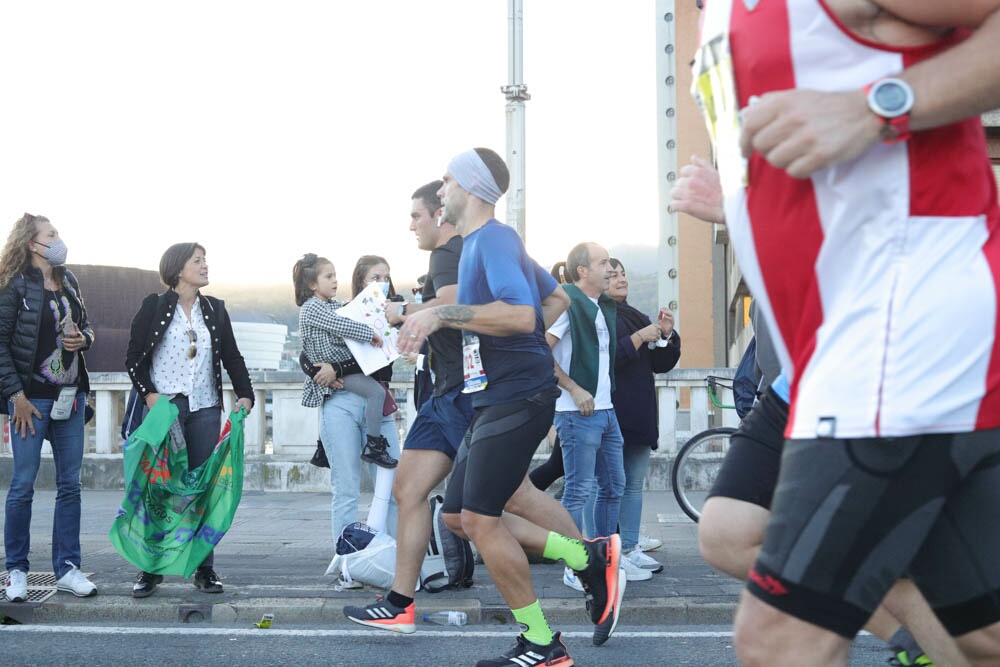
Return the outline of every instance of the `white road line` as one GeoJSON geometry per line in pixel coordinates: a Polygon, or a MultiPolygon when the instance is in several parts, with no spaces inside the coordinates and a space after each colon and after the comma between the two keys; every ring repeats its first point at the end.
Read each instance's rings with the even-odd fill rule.
{"type": "MultiPolygon", "coordinates": [[[[388,632],[380,630],[297,629],[214,628],[199,628],[194,626],[149,628],[89,626],[8,625],[0,627],[0,634],[13,633],[55,634],[60,633],[102,635],[190,635],[248,637],[284,636],[291,637],[358,637],[389,636],[388,632]]],[[[614,634],[614,638],[703,638],[732,637],[732,631],[701,631],[681,632],[659,631],[621,631],[614,634]]],[[[513,627],[507,630],[488,631],[474,630],[427,630],[410,636],[441,637],[475,637],[479,638],[510,637],[515,632],[513,627]]],[[[592,638],[592,631],[562,632],[566,638],[592,638]]]]}

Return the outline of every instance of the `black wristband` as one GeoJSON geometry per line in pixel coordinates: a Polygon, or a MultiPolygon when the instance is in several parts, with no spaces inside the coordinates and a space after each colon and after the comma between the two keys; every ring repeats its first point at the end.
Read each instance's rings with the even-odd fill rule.
{"type": "Polygon", "coordinates": [[[313,366],[304,351],[300,353],[299,360],[300,368],[309,378],[313,378],[320,369],[318,366],[313,366]]]}

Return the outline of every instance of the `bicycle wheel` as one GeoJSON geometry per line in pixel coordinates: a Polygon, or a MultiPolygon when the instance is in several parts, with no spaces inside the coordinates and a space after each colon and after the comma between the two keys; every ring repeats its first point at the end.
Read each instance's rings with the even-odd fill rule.
{"type": "Polygon", "coordinates": [[[671,484],[675,498],[682,511],[694,521],[698,521],[708,493],[714,483],[730,445],[730,438],[737,429],[730,427],[720,427],[700,432],[687,441],[678,452],[672,465],[671,474],[671,484]]]}

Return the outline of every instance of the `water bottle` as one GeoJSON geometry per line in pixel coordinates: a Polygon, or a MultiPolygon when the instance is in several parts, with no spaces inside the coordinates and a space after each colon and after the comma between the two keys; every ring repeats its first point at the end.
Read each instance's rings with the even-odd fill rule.
{"type": "Polygon", "coordinates": [[[441,611],[431,614],[423,614],[423,621],[427,623],[432,623],[440,625],[465,626],[467,622],[467,613],[460,611],[441,611]]]}

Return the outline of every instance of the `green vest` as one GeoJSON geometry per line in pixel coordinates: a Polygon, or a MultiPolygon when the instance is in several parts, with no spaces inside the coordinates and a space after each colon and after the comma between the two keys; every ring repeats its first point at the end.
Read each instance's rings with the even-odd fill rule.
{"type": "Polygon", "coordinates": [[[571,284],[564,284],[563,288],[572,300],[568,312],[572,342],[571,362],[569,372],[571,379],[593,395],[596,395],[599,367],[599,346],[595,322],[599,306],[605,318],[609,333],[609,374],[612,393],[615,387],[614,372],[615,349],[617,344],[616,331],[616,320],[617,304],[613,299],[602,293],[596,304],[576,286],[571,284]]]}

